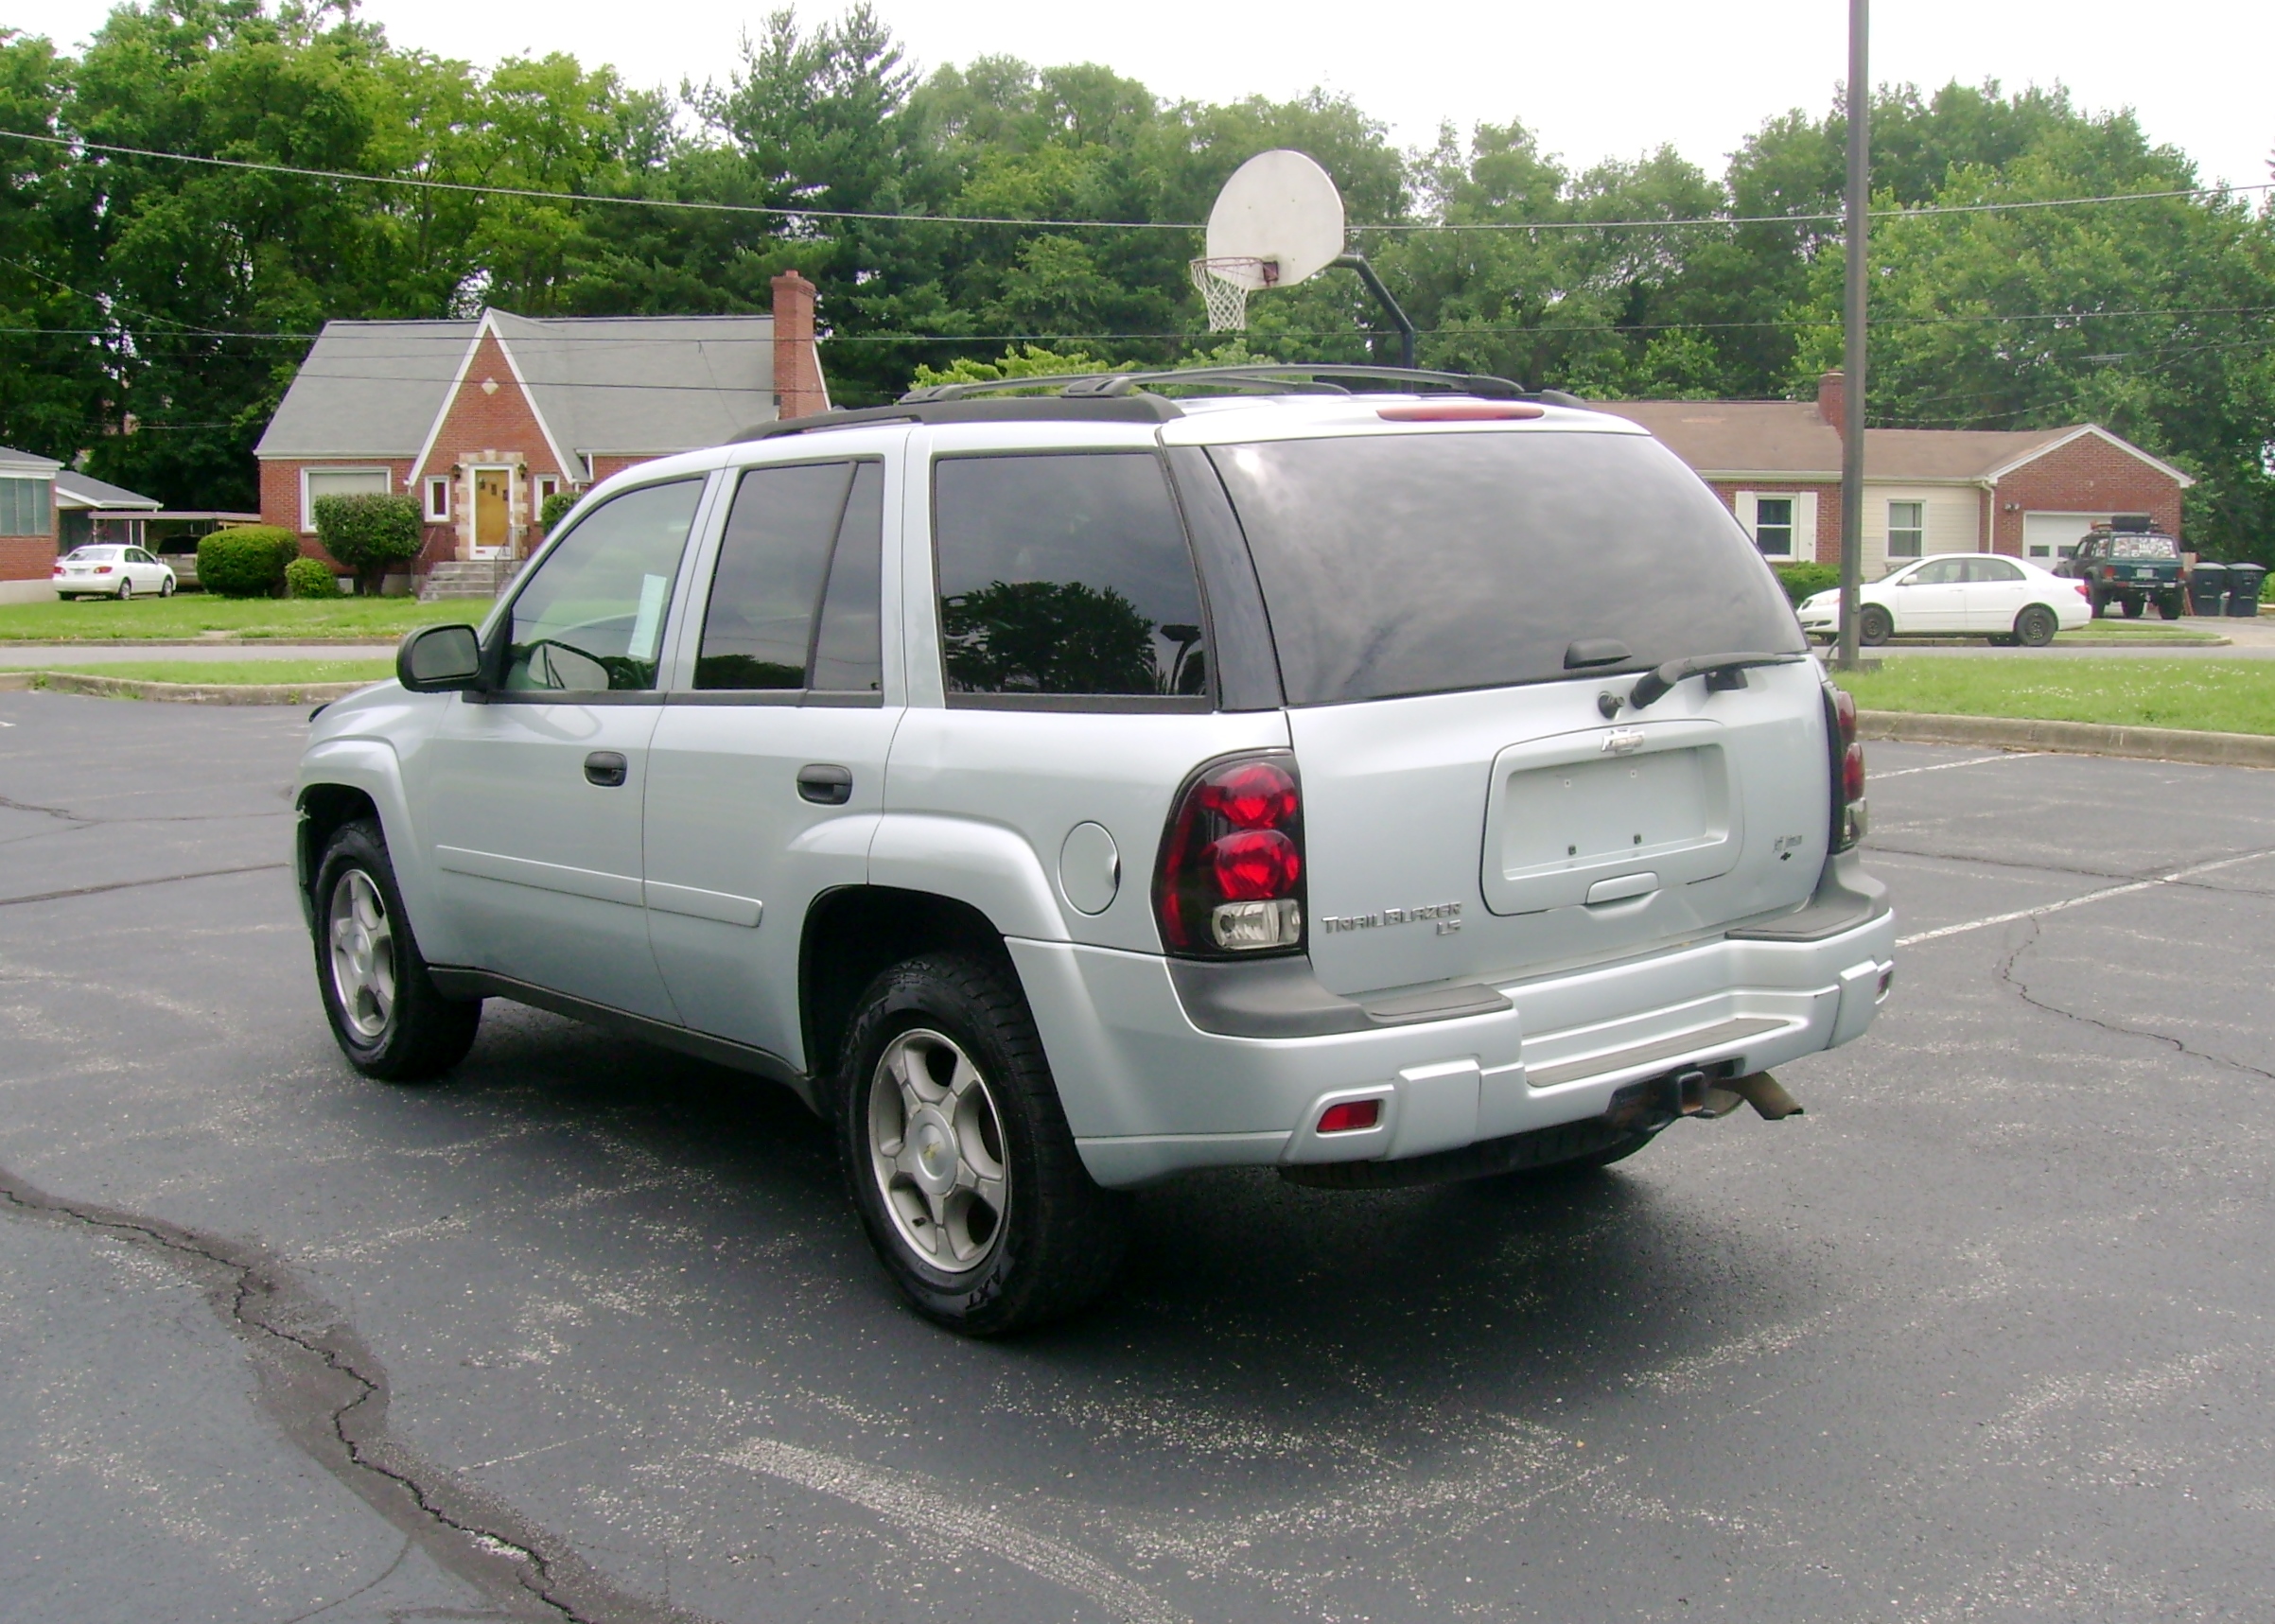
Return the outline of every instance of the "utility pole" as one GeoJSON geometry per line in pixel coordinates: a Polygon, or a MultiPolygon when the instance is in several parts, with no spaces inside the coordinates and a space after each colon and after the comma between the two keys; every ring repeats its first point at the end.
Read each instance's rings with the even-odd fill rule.
{"type": "Polygon", "coordinates": [[[1868,0],[1849,0],[1849,63],[1846,88],[1847,160],[1846,208],[1846,266],[1843,410],[1844,428],[1838,669],[1850,672],[1858,668],[1858,625],[1863,550],[1866,381],[1867,265],[1867,218],[1869,196],[1869,144],[1868,0]]]}

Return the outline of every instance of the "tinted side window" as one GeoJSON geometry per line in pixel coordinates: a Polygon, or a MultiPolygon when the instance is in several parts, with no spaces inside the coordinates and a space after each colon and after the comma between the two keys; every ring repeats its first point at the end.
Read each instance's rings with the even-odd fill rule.
{"type": "Polygon", "coordinates": [[[591,511],[550,550],[516,596],[507,619],[504,687],[510,690],[652,690],[656,683],[657,653],[674,577],[703,486],[699,478],[628,491],[591,511]]]}
{"type": "Polygon", "coordinates": [[[1928,564],[1914,572],[1907,584],[1916,585],[1961,584],[1965,578],[1965,560],[1946,559],[1928,564]]]}
{"type": "Polygon", "coordinates": [[[699,644],[694,684],[697,689],[795,690],[805,686],[808,657],[832,543],[844,511],[854,465],[842,463],[751,469],[741,478],[719,552],[699,644]]]}
{"type": "Polygon", "coordinates": [[[952,693],[1136,695],[1202,694],[1208,686],[1200,605],[1189,550],[1160,461],[1147,451],[946,459],[935,467],[935,523],[946,683],[952,693]]]}
{"type": "Polygon", "coordinates": [[[2016,566],[2004,560],[1989,558],[1979,558],[1967,561],[1969,581],[1975,583],[2009,583],[2023,579],[2021,569],[2016,566]]]}
{"type": "Polygon", "coordinates": [[[881,581],[883,534],[884,472],[881,463],[859,463],[838,533],[814,649],[811,687],[822,690],[875,692],[882,690],[881,581]]]}

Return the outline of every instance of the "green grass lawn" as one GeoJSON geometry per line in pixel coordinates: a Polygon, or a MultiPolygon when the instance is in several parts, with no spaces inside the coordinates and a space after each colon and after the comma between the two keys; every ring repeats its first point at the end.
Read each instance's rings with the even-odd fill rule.
{"type": "Polygon", "coordinates": [[[1877,672],[1838,674],[1835,679],[1866,709],[2079,722],[2275,735],[2275,660],[2062,657],[2057,659],[1941,657],[1922,655],[1889,657],[1877,672]]]}
{"type": "Polygon", "coordinates": [[[76,665],[57,664],[47,669],[79,674],[157,682],[217,685],[287,685],[348,682],[376,682],[394,675],[394,662],[390,659],[261,659],[228,661],[153,660],[76,665]]]}
{"type": "Polygon", "coordinates": [[[323,600],[231,600],[197,592],[166,599],[142,598],[124,603],[99,599],[61,602],[0,605],[0,641],[141,640],[194,640],[210,632],[244,638],[393,640],[412,627],[459,620],[477,621],[489,606],[486,601],[423,604],[409,597],[323,600]]]}

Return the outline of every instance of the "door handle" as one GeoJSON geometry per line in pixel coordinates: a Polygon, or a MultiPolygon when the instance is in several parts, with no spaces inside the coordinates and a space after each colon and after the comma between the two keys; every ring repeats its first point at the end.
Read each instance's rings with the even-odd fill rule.
{"type": "Polygon", "coordinates": [[[628,761],[621,753],[611,751],[595,751],[587,754],[584,763],[585,777],[589,783],[601,787],[621,787],[627,780],[628,761]]]}
{"type": "Polygon", "coordinates": [[[797,794],[811,803],[828,806],[841,806],[849,803],[854,780],[849,768],[837,764],[813,763],[799,768],[796,777],[797,794]]]}

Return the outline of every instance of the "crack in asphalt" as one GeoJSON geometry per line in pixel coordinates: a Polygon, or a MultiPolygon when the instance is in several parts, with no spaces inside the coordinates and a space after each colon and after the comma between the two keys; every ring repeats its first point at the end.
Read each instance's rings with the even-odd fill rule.
{"type": "Polygon", "coordinates": [[[231,821],[289,815],[289,808],[254,812],[219,812],[215,813],[97,815],[74,812],[67,808],[18,801],[6,796],[0,796],[0,810],[44,815],[77,825],[99,826],[157,823],[180,823],[231,821]]]}
{"type": "Polygon", "coordinates": [[[135,880],[106,882],[35,894],[0,898],[0,906],[4,906],[62,899],[144,886],[165,884],[207,878],[277,870],[291,867],[290,863],[271,862],[135,880]]]}
{"type": "Polygon", "coordinates": [[[264,1406],[292,1442],[419,1546],[438,1566],[471,1584],[514,1615],[593,1624],[708,1624],[698,1614],[623,1593],[559,1539],[481,1490],[457,1481],[449,1471],[421,1459],[393,1436],[386,1419],[390,1389],[384,1369],[340,1313],[262,1251],[139,1214],[50,1196],[0,1168],[0,1205],[19,1216],[104,1234],[157,1254],[200,1285],[219,1318],[249,1346],[264,1406]]]}
{"type": "Polygon", "coordinates": [[[2165,1043],[2180,1054],[2251,1075],[2275,1081],[2275,1072],[2194,1048],[2180,1039],[2161,1032],[2114,1022],[2055,1004],[2036,995],[2015,971],[2021,957],[2040,941],[2041,921],[2032,917],[2029,935],[2009,953],[2000,965],[2000,979],[2032,1007],[2116,1035],[2144,1039],[2165,1043]]]}

